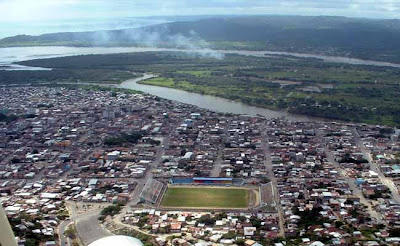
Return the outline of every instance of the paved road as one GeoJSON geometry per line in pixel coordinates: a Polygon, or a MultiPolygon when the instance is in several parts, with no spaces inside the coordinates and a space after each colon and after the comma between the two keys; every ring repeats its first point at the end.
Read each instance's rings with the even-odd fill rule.
{"type": "Polygon", "coordinates": [[[360,198],[360,203],[364,204],[367,208],[368,211],[371,216],[371,217],[375,218],[378,222],[382,222],[381,217],[381,215],[374,209],[373,209],[372,205],[364,196],[361,190],[356,184],[356,180],[353,178],[351,178],[346,175],[344,170],[340,167],[339,163],[335,160],[331,151],[326,149],[325,150],[326,154],[329,162],[334,164],[335,165],[337,170],[346,181],[348,184],[350,189],[353,193],[353,195],[359,198],[360,198]]]}
{"type": "Polygon", "coordinates": [[[70,239],[64,236],[64,233],[66,229],[72,222],[70,219],[68,219],[64,221],[59,225],[59,232],[60,246],[71,246],[70,239]]]}
{"type": "Polygon", "coordinates": [[[222,164],[223,160],[222,158],[223,152],[221,147],[218,152],[218,155],[216,159],[213,164],[213,167],[210,173],[210,177],[219,177],[222,169],[222,164]]]}
{"type": "Polygon", "coordinates": [[[134,206],[138,204],[140,201],[140,194],[143,188],[149,179],[150,180],[153,176],[153,172],[152,174],[151,170],[156,168],[161,162],[161,158],[164,154],[165,153],[165,149],[168,148],[169,144],[169,137],[163,137],[162,144],[163,145],[159,146],[156,154],[155,161],[151,162],[151,163],[144,177],[139,179],[136,179],[137,185],[134,190],[131,194],[131,199],[129,203],[126,205],[127,209],[130,209],[130,206],[134,206]]]}
{"type": "Polygon", "coordinates": [[[329,150],[325,143],[321,133],[318,129],[317,134],[317,135],[320,140],[324,145],[324,149],[328,162],[333,163],[336,169],[341,175],[345,180],[349,186],[350,190],[352,191],[353,195],[359,198],[361,203],[366,206],[368,211],[371,216],[381,223],[382,222],[381,215],[373,208],[371,203],[365,198],[362,192],[358,186],[356,184],[356,180],[347,176],[345,171],[335,159],[331,150],[329,150]]]}
{"type": "Polygon", "coordinates": [[[368,160],[370,165],[370,169],[378,174],[378,177],[382,183],[388,187],[391,192],[393,200],[397,203],[400,204],[400,197],[399,192],[396,186],[391,179],[386,177],[381,171],[378,165],[373,159],[369,150],[365,148],[365,146],[362,141],[357,130],[354,127],[352,130],[357,145],[361,151],[364,155],[364,157],[368,160]]]}
{"type": "Polygon", "coordinates": [[[221,173],[223,159],[222,159],[224,147],[222,145],[226,142],[229,135],[228,133],[228,129],[230,125],[231,120],[227,120],[225,129],[224,130],[223,138],[222,142],[219,147],[218,151],[218,155],[214,163],[213,162],[213,167],[210,173],[210,177],[219,177],[221,173]]]}
{"type": "Polygon", "coordinates": [[[271,153],[270,149],[269,148],[268,139],[267,128],[266,128],[262,130],[263,142],[263,146],[265,158],[265,165],[268,177],[270,179],[274,197],[275,203],[277,207],[279,218],[280,236],[284,236],[285,234],[285,227],[284,223],[285,221],[284,214],[282,208],[280,204],[278,191],[277,186],[277,181],[273,172],[272,166],[271,153]]]}
{"type": "MultiPolygon", "coordinates": [[[[84,244],[87,245],[94,241],[104,237],[114,235],[102,227],[98,218],[102,209],[102,208],[111,204],[104,204],[82,203],[78,203],[81,204],[96,206],[94,210],[90,210],[86,212],[80,213],[76,210],[76,203],[72,202],[67,202],[66,205],[70,214],[69,223],[75,223],[75,227],[77,231],[79,237],[84,244]]],[[[62,229],[64,231],[68,223],[67,220],[60,225],[60,234],[62,229]]],[[[69,244],[63,244],[66,245],[71,245],[69,244]]]]}
{"type": "Polygon", "coordinates": [[[76,225],[76,229],[78,233],[80,238],[85,245],[87,245],[97,240],[108,236],[112,236],[113,234],[108,231],[101,226],[99,221],[98,218],[100,214],[100,210],[94,210],[96,211],[92,211],[82,214],[81,214],[74,218],[75,223],[76,225]]]}

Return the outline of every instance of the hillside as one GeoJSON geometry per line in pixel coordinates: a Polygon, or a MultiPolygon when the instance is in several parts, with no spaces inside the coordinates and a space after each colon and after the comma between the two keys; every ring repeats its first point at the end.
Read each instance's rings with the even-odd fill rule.
{"type": "Polygon", "coordinates": [[[209,47],[227,49],[258,49],[303,52],[347,56],[376,60],[381,60],[395,62],[400,62],[400,20],[379,20],[338,17],[263,16],[246,16],[244,17],[217,17],[188,21],[178,21],[135,29],[72,33],[58,33],[35,36],[21,35],[7,38],[0,40],[0,46],[53,45],[98,46],[124,46],[143,45],[188,48],[198,48],[209,47]]]}

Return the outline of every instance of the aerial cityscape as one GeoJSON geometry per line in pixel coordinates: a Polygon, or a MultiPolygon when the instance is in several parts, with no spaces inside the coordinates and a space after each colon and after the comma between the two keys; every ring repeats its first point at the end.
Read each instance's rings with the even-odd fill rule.
{"type": "Polygon", "coordinates": [[[399,208],[397,153],[400,149],[397,135],[388,128],[369,125],[321,121],[303,122],[219,113],[149,95],[121,92],[39,87],[12,87],[1,89],[0,106],[8,108],[9,114],[21,119],[2,123],[1,132],[1,183],[2,203],[21,242],[36,240],[47,244],[74,244],[76,240],[88,245],[94,240],[111,234],[134,235],[149,244],[176,245],[197,244],[254,245],[277,242],[284,237],[302,235],[294,240],[305,243],[320,241],[341,245],[356,243],[358,239],[382,242],[390,242],[399,240],[390,236],[390,226],[397,224],[399,208]]]}
{"type": "Polygon", "coordinates": [[[179,2],[172,0],[135,3],[119,0],[112,4],[104,0],[82,2],[38,0],[35,5],[27,0],[0,1],[0,120],[0,246],[171,246],[247,246],[400,245],[400,4],[383,2],[381,8],[368,0],[350,1],[351,5],[298,0],[288,3],[273,0],[261,3],[250,1],[179,2]]]}

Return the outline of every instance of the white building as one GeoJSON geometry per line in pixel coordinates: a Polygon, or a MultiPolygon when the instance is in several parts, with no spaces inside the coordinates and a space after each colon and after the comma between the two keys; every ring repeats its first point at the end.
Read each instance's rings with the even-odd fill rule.
{"type": "Polygon", "coordinates": [[[119,236],[111,236],[99,239],[92,243],[88,245],[91,246],[108,246],[112,245],[125,246],[143,246],[143,243],[139,240],[135,238],[131,237],[118,235],[119,236]]]}

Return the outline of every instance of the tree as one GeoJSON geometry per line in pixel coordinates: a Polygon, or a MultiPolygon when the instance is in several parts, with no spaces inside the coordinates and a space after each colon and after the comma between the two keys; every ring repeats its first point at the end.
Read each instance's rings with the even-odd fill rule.
{"type": "Polygon", "coordinates": [[[216,219],[214,218],[210,218],[212,217],[208,214],[201,216],[198,221],[200,223],[204,223],[206,225],[211,225],[215,224],[216,219]]]}
{"type": "Polygon", "coordinates": [[[345,224],[341,221],[335,221],[335,227],[338,228],[339,228],[343,225],[345,224]]]}
{"type": "Polygon", "coordinates": [[[228,232],[228,233],[222,235],[222,238],[228,239],[232,239],[236,238],[236,233],[232,232],[228,232]]]}
{"type": "Polygon", "coordinates": [[[400,237],[400,228],[393,228],[389,231],[390,237],[400,237]]]}
{"type": "Polygon", "coordinates": [[[113,216],[119,213],[121,210],[122,209],[120,204],[116,205],[112,205],[105,208],[101,211],[101,215],[106,216],[111,215],[109,216],[113,216]]]}
{"type": "Polygon", "coordinates": [[[76,233],[77,233],[76,229],[72,226],[70,226],[66,231],[65,229],[64,235],[71,239],[75,239],[76,237],[76,233]]]}
{"type": "Polygon", "coordinates": [[[245,240],[241,238],[240,238],[236,240],[235,243],[240,246],[246,245],[245,244],[245,240]]]}

